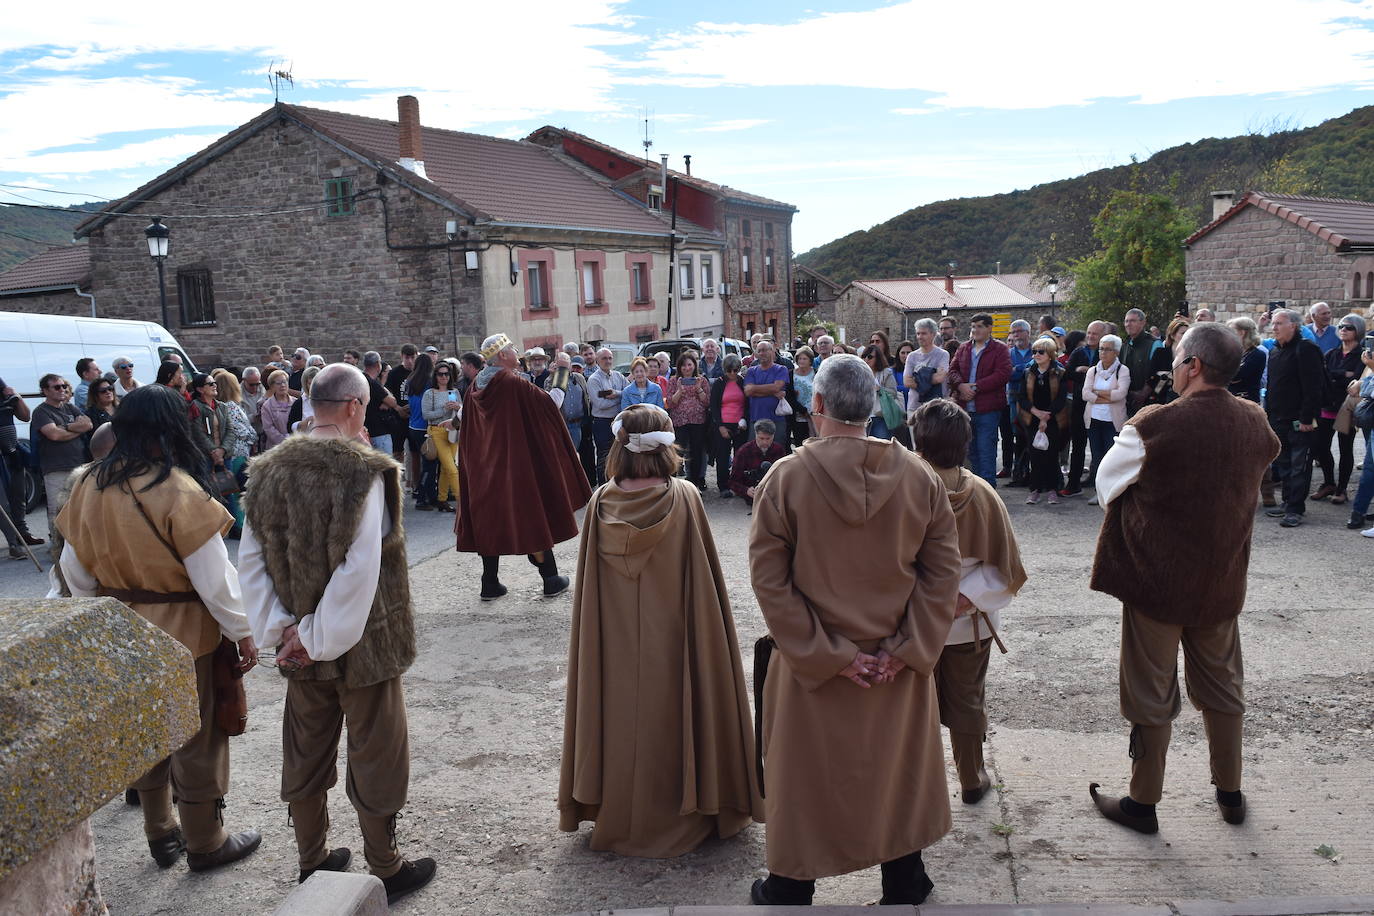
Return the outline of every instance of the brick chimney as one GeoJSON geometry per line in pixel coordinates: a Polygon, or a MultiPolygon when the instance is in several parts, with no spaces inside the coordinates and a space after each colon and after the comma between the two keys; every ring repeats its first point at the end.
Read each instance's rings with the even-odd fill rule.
{"type": "Polygon", "coordinates": [[[398,164],[423,178],[427,178],[424,166],[418,100],[414,95],[398,96],[399,154],[398,164]]]}
{"type": "Polygon", "coordinates": [[[1211,192],[1212,210],[1212,220],[1214,221],[1222,216],[1234,205],[1236,193],[1234,190],[1222,190],[1211,192]]]}
{"type": "Polygon", "coordinates": [[[948,295],[954,295],[954,280],[952,271],[945,276],[945,290],[948,295]]]}

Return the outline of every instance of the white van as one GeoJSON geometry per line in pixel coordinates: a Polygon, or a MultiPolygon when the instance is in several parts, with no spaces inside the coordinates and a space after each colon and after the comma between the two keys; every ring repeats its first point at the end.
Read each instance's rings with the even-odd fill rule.
{"type": "MultiPolygon", "coordinates": [[[[173,335],[155,322],[8,312],[0,312],[0,379],[24,398],[31,408],[43,401],[38,382],[42,376],[51,372],[61,374],[75,387],[79,382],[75,369],[76,362],[83,357],[93,357],[103,372],[111,372],[115,357],[127,357],[134,363],[134,377],[142,384],[154,383],[159,363],[172,353],[180,355],[188,375],[194,371],[194,365],[173,335]]],[[[28,451],[29,432],[28,424],[15,420],[20,446],[28,451]]]]}

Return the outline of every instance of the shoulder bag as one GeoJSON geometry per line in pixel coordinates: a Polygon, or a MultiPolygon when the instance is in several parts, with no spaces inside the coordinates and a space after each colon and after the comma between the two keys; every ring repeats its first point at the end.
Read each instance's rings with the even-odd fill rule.
{"type": "Polygon", "coordinates": [[[1374,398],[1363,396],[1353,410],[1352,421],[1357,428],[1367,433],[1374,429],[1374,398]]]}

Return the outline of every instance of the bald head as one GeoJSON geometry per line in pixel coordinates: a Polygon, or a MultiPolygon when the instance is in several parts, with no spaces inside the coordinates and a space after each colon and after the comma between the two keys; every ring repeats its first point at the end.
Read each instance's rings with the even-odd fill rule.
{"type": "Polygon", "coordinates": [[[113,448],[116,440],[113,423],[104,423],[92,434],[89,447],[93,460],[99,461],[109,455],[113,448]]]}
{"type": "Polygon", "coordinates": [[[365,376],[358,368],[346,363],[334,363],[320,369],[314,379],[311,391],[311,403],[316,414],[333,414],[348,406],[355,399],[365,407],[368,402],[370,390],[365,376]]]}

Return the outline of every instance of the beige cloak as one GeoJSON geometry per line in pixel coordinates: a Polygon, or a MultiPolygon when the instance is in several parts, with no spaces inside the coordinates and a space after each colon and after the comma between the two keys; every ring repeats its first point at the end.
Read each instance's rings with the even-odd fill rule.
{"type": "Polygon", "coordinates": [[[712,835],[732,836],[763,813],[754,775],[754,742],[742,663],[724,579],[700,496],[687,480],[673,478],[665,485],[627,492],[610,483],[599,489],[588,505],[579,554],[571,633],[564,739],[559,791],[560,829],[575,832],[582,820],[595,820],[590,848],[659,859],[684,854],[712,835]]]}
{"type": "Polygon", "coordinates": [[[771,657],[764,694],[763,739],[766,768],[767,864],[772,873],[795,879],[812,879],[855,871],[923,849],[950,830],[951,821],[934,684],[931,675],[953,620],[961,568],[957,529],[945,488],[928,464],[898,443],[870,438],[828,437],[812,440],[773,466],[756,495],[750,549],[752,584],[777,649],[771,657]],[[880,646],[908,665],[892,683],[863,688],[837,676],[861,650],[874,653],[880,646]]]}

